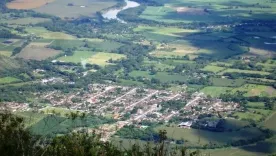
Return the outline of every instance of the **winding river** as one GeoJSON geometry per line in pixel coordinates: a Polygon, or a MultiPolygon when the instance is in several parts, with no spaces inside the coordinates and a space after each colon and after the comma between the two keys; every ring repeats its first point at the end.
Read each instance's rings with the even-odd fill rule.
{"type": "Polygon", "coordinates": [[[140,6],[140,4],[136,2],[128,0],[125,0],[126,4],[127,5],[122,8],[108,10],[106,13],[102,14],[103,17],[107,19],[115,19],[123,23],[127,23],[126,22],[118,18],[117,16],[120,11],[125,10],[130,8],[134,8],[140,6]]]}

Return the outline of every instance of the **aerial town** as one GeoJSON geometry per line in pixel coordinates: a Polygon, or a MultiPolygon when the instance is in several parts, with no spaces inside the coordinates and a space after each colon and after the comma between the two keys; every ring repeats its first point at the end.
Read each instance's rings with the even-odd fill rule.
{"type": "Polygon", "coordinates": [[[235,111],[242,110],[239,104],[231,102],[223,102],[219,99],[215,99],[209,98],[202,93],[196,92],[191,95],[184,92],[175,92],[164,90],[158,90],[135,87],[122,86],[103,84],[91,84],[88,91],[81,90],[76,92],[76,91],[66,94],[56,91],[42,93],[37,96],[38,99],[45,101],[49,103],[47,106],[39,106],[30,108],[28,104],[12,103],[6,103],[6,105],[2,105],[1,109],[6,109],[8,108],[12,111],[23,111],[36,110],[43,113],[52,113],[51,111],[47,111],[47,108],[63,108],[72,111],[77,111],[85,113],[89,113],[102,116],[111,115],[113,119],[117,119],[116,128],[114,131],[114,125],[110,125],[107,127],[113,127],[111,131],[110,130],[102,140],[106,140],[119,129],[126,125],[138,123],[144,120],[147,120],[151,122],[169,122],[174,117],[182,117],[190,120],[188,121],[179,123],[179,127],[189,128],[193,123],[197,121],[199,115],[204,114],[209,114],[230,113],[235,111]],[[169,103],[175,101],[180,104],[179,106],[174,103],[169,103]]]}

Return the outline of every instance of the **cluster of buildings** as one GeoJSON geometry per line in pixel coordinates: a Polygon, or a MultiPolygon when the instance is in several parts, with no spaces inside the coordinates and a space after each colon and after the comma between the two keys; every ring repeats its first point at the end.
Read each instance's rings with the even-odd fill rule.
{"type": "Polygon", "coordinates": [[[29,105],[30,104],[25,103],[9,102],[3,102],[5,103],[1,103],[0,106],[0,111],[9,111],[14,112],[23,111],[21,112],[25,111],[29,111],[30,110],[29,105]]]}
{"type": "MultiPolygon", "coordinates": [[[[68,93],[64,93],[59,91],[55,91],[37,94],[37,100],[43,101],[52,107],[63,108],[70,110],[84,112],[96,115],[106,116],[114,118],[118,122],[113,125],[111,125],[112,129],[106,131],[106,138],[116,133],[116,131],[126,125],[139,125],[141,122],[146,120],[150,122],[168,122],[175,117],[180,119],[178,121],[179,127],[189,128],[197,121],[200,115],[205,114],[211,114],[220,116],[220,114],[231,113],[240,109],[239,104],[231,102],[224,102],[219,99],[210,99],[202,93],[195,93],[191,95],[184,92],[175,92],[164,90],[159,90],[144,88],[112,85],[108,84],[90,84],[87,89],[81,89],[72,91],[68,93]],[[164,103],[169,103],[173,101],[177,103],[182,102],[180,109],[176,109],[175,107],[170,105],[165,106],[164,103]],[[185,122],[180,121],[182,118],[185,122]]],[[[1,105],[0,109],[4,109],[8,106],[12,111],[26,111],[30,109],[28,104],[8,103],[4,105],[1,105]]],[[[43,111],[43,107],[37,109],[43,111]]],[[[207,123],[208,127],[213,123],[207,123]]],[[[109,127],[111,126],[106,126],[105,129],[109,127]]]]}

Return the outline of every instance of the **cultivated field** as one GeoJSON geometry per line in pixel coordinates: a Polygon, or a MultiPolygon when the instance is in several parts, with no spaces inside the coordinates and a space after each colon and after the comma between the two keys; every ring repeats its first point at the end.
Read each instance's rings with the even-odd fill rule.
{"type": "Polygon", "coordinates": [[[145,71],[138,71],[136,70],[129,73],[130,76],[135,77],[143,77],[149,79],[149,80],[153,78],[158,79],[162,82],[168,82],[177,81],[184,82],[188,79],[187,78],[186,76],[183,76],[179,74],[175,74],[171,75],[167,72],[158,72],[154,75],[151,75],[149,72],[145,71]]]}
{"type": "Polygon", "coordinates": [[[44,60],[48,58],[53,57],[61,53],[60,51],[48,48],[45,47],[50,43],[37,43],[33,42],[24,48],[21,52],[16,55],[16,57],[25,59],[40,60],[44,60]]]}
{"type": "Polygon", "coordinates": [[[262,132],[256,128],[245,128],[239,131],[231,132],[215,132],[207,131],[203,130],[189,129],[174,127],[168,127],[162,126],[157,128],[157,130],[166,130],[167,132],[168,137],[171,138],[179,140],[183,139],[189,141],[186,143],[193,145],[217,144],[224,145],[222,144],[227,144],[229,142],[236,141],[242,139],[247,139],[256,137],[262,135],[262,132]]]}
{"type": "Polygon", "coordinates": [[[102,66],[110,65],[112,63],[107,62],[110,60],[118,60],[126,58],[126,56],[125,55],[113,53],[100,52],[98,53],[97,53],[90,58],[87,59],[87,62],[91,64],[96,64],[102,66]]]}
{"type": "Polygon", "coordinates": [[[232,92],[241,91],[247,92],[243,95],[250,97],[251,96],[270,97],[275,97],[276,95],[276,91],[273,87],[269,86],[260,85],[250,84],[246,84],[238,88],[233,89],[232,92]]]}
{"type": "Polygon", "coordinates": [[[25,25],[32,24],[36,24],[44,22],[50,21],[50,19],[44,18],[26,17],[28,18],[26,18],[12,19],[7,21],[8,24],[15,25],[25,25]]]}
{"type": "Polygon", "coordinates": [[[107,8],[114,6],[117,2],[114,0],[101,0],[103,1],[95,0],[77,0],[79,1],[71,0],[57,0],[52,3],[50,3],[39,8],[33,9],[38,12],[43,13],[54,15],[63,18],[75,18],[83,16],[95,16],[96,12],[100,11],[107,8]],[[73,5],[68,5],[68,4],[72,4],[73,5]]]}
{"type": "Polygon", "coordinates": [[[56,0],[15,0],[13,1],[8,3],[7,6],[8,8],[13,9],[31,9],[38,8],[44,5],[47,5],[52,2],[56,0]]]}
{"type": "Polygon", "coordinates": [[[49,31],[46,29],[42,27],[29,27],[31,28],[26,28],[26,30],[29,34],[33,34],[39,37],[46,39],[51,39],[56,40],[54,39],[70,40],[76,39],[77,38],[73,36],[62,32],[55,32],[49,31]]]}
{"type": "Polygon", "coordinates": [[[65,56],[58,58],[58,60],[66,62],[81,63],[83,60],[83,62],[87,62],[87,58],[88,59],[97,53],[90,51],[75,51],[73,55],[71,56],[65,56]]]}
{"type": "Polygon", "coordinates": [[[125,55],[113,53],[100,52],[86,51],[75,51],[73,55],[71,56],[65,56],[58,58],[58,60],[66,62],[80,63],[84,63],[95,64],[102,66],[109,65],[112,64],[107,62],[111,59],[114,60],[117,60],[125,58],[125,55]]]}
{"type": "Polygon", "coordinates": [[[204,88],[200,91],[206,94],[207,95],[209,95],[213,97],[219,97],[220,94],[224,94],[229,92],[234,88],[226,87],[219,87],[213,86],[209,86],[204,88]]]}
{"type": "Polygon", "coordinates": [[[217,74],[219,75],[223,75],[225,73],[241,73],[254,74],[269,75],[269,73],[268,72],[260,71],[246,70],[244,70],[236,69],[229,68],[217,74]]]}
{"type": "Polygon", "coordinates": [[[0,55],[6,56],[9,57],[13,54],[12,53],[11,51],[0,51],[0,55]]]}
{"type": "Polygon", "coordinates": [[[275,3],[268,1],[262,3],[261,5],[259,0],[246,0],[239,2],[224,0],[219,1],[213,0],[209,0],[205,1],[201,0],[172,0],[170,1],[161,1],[166,4],[163,6],[147,6],[146,10],[140,15],[140,18],[162,22],[171,23],[182,22],[186,23],[199,22],[228,22],[233,20],[238,21],[245,19],[273,19],[273,15],[275,15],[275,10],[276,6],[275,3]],[[270,7],[263,7],[268,6],[270,7]]]}

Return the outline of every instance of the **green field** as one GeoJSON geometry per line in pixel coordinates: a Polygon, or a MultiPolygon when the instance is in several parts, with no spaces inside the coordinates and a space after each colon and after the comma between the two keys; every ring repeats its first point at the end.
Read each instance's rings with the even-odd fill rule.
{"type": "Polygon", "coordinates": [[[160,71],[164,71],[169,70],[174,68],[174,66],[166,64],[166,63],[159,61],[161,62],[153,61],[149,61],[145,60],[143,63],[143,66],[148,67],[154,67],[155,70],[160,71]]]}
{"type": "Polygon", "coordinates": [[[47,47],[48,43],[41,43],[33,42],[20,51],[20,53],[16,54],[17,59],[18,58],[22,58],[28,60],[44,60],[55,56],[61,53],[61,51],[48,48],[47,47]]]}
{"type": "Polygon", "coordinates": [[[51,39],[55,40],[55,39],[72,40],[77,38],[73,36],[62,32],[53,32],[46,29],[42,27],[29,27],[25,29],[29,34],[33,34],[39,37],[41,37],[45,39],[51,39]]]}
{"type": "Polygon", "coordinates": [[[248,112],[237,112],[233,114],[233,116],[238,118],[240,120],[253,120],[257,122],[261,121],[261,120],[263,117],[264,116],[259,114],[248,112]]]}
{"type": "Polygon", "coordinates": [[[45,113],[46,114],[58,114],[63,117],[67,117],[65,116],[68,115],[72,112],[72,113],[76,113],[78,111],[72,110],[70,110],[66,108],[49,107],[47,107],[40,110],[40,111],[45,113]]]}
{"type": "Polygon", "coordinates": [[[217,144],[221,145],[226,144],[229,142],[237,141],[243,139],[248,139],[256,137],[262,135],[262,132],[256,128],[245,128],[239,131],[229,132],[213,132],[209,131],[192,129],[188,129],[173,127],[168,127],[162,126],[155,129],[158,130],[166,130],[169,138],[178,139],[183,139],[187,140],[189,144],[194,145],[198,145],[213,144],[217,144]]]}
{"type": "Polygon", "coordinates": [[[211,78],[210,81],[212,84],[212,85],[220,87],[239,87],[243,85],[243,83],[244,85],[246,81],[243,79],[235,79],[219,78],[211,78]]]}
{"type": "Polygon", "coordinates": [[[219,97],[220,94],[224,94],[231,91],[233,89],[229,87],[221,87],[209,86],[204,88],[200,91],[206,94],[207,95],[209,95],[213,97],[219,97]]]}
{"type": "Polygon", "coordinates": [[[276,91],[273,87],[269,86],[260,85],[250,84],[246,84],[238,88],[235,88],[231,91],[233,92],[240,91],[247,92],[243,95],[250,97],[251,96],[270,97],[275,97],[276,95],[276,91]]]}
{"type": "Polygon", "coordinates": [[[12,77],[2,77],[4,78],[0,78],[0,84],[7,84],[12,83],[19,82],[22,80],[12,77]]]}
{"type": "Polygon", "coordinates": [[[12,19],[7,21],[8,24],[21,25],[34,24],[43,23],[41,22],[46,22],[50,21],[50,19],[44,18],[39,18],[29,17],[25,17],[27,18],[12,19]]]}
{"type": "MultiPolygon", "coordinates": [[[[209,40],[211,41],[199,40],[178,40],[169,43],[158,46],[156,50],[151,53],[154,56],[160,58],[164,57],[169,58],[175,58],[175,57],[188,55],[191,58],[195,58],[199,56],[207,57],[226,58],[236,55],[242,54],[246,52],[246,47],[241,46],[237,44],[233,43],[215,41],[209,40]]],[[[181,39],[184,37],[180,38],[181,39]]]]}
{"type": "Polygon", "coordinates": [[[205,71],[209,71],[215,73],[217,73],[225,69],[224,67],[215,66],[211,65],[208,65],[206,66],[201,70],[205,71]]]}
{"type": "Polygon", "coordinates": [[[170,75],[169,73],[165,72],[158,72],[154,75],[150,75],[150,73],[146,71],[132,71],[132,72],[128,74],[132,77],[143,77],[149,79],[155,78],[160,80],[162,82],[169,82],[176,81],[185,82],[187,79],[187,77],[179,74],[170,75]]]}
{"type": "Polygon", "coordinates": [[[91,57],[89,58],[88,58],[87,62],[91,64],[96,64],[102,66],[111,65],[112,63],[107,62],[110,60],[115,60],[113,61],[120,60],[126,58],[126,56],[122,54],[110,53],[103,52],[99,52],[97,53],[91,57]]]}
{"type": "Polygon", "coordinates": [[[79,63],[88,59],[97,53],[90,51],[75,51],[73,55],[71,56],[64,56],[57,59],[60,61],[68,62],[79,63]]]}
{"type": "Polygon", "coordinates": [[[107,62],[112,59],[113,60],[119,60],[125,58],[125,55],[113,53],[100,52],[86,51],[75,51],[73,55],[71,56],[65,56],[58,58],[58,60],[66,62],[81,63],[81,62],[85,63],[96,64],[102,66],[110,65],[111,63],[107,62]]]}
{"type": "Polygon", "coordinates": [[[276,112],[273,112],[265,121],[263,125],[268,128],[274,131],[275,133],[276,131],[276,123],[275,125],[276,117],[276,112]]]}
{"type": "Polygon", "coordinates": [[[25,126],[28,127],[29,127],[37,123],[44,118],[48,116],[46,115],[41,113],[27,112],[17,112],[16,115],[23,118],[24,120],[25,126]]]}
{"type": "Polygon", "coordinates": [[[248,102],[247,105],[248,107],[253,108],[264,109],[265,107],[264,102],[248,102]]]}
{"type": "Polygon", "coordinates": [[[0,51],[0,55],[6,56],[9,57],[13,54],[12,53],[11,51],[0,51]]]}
{"type": "Polygon", "coordinates": [[[239,2],[224,0],[219,1],[213,0],[205,0],[207,1],[199,0],[172,0],[170,1],[160,1],[166,4],[163,6],[147,6],[146,10],[138,17],[142,18],[162,22],[170,23],[185,22],[183,23],[202,22],[210,23],[215,22],[228,22],[233,20],[238,21],[245,19],[273,19],[273,15],[276,13],[275,10],[276,6],[275,3],[268,1],[262,3],[262,5],[271,6],[264,8],[260,5],[253,5],[261,2],[258,0],[246,0],[239,2]],[[230,7],[232,9],[226,9],[230,7]],[[266,13],[270,13],[267,16],[266,13]],[[250,8],[251,14],[249,11],[250,8]]]}
{"type": "Polygon", "coordinates": [[[114,6],[117,2],[114,0],[106,0],[102,1],[92,0],[79,0],[77,1],[73,0],[58,0],[53,2],[36,9],[33,9],[38,12],[43,13],[54,15],[63,18],[75,18],[83,16],[87,16],[94,17],[96,14],[96,12],[101,11],[104,9],[114,6]],[[73,4],[73,6],[68,6],[68,2],[69,3],[73,4]]]}
{"type": "Polygon", "coordinates": [[[229,68],[217,74],[219,75],[223,75],[225,73],[240,73],[253,74],[268,75],[270,74],[268,72],[260,71],[246,70],[244,70],[236,69],[229,68]]]}

